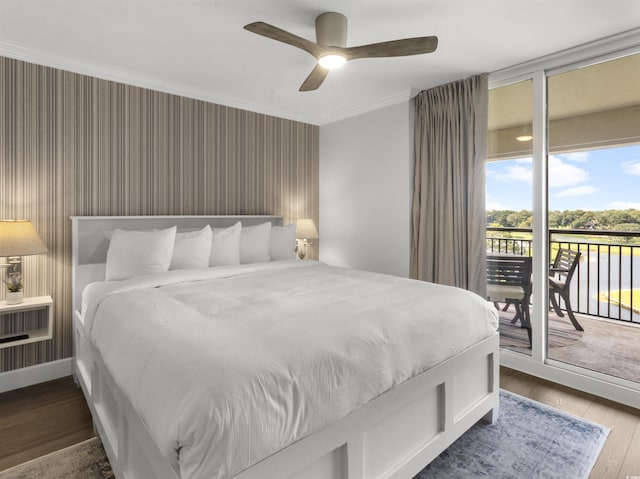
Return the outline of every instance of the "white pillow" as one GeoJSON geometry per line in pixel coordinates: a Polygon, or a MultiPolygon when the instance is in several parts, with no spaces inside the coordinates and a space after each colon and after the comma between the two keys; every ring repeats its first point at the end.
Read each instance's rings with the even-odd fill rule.
{"type": "Polygon", "coordinates": [[[127,231],[116,229],[112,235],[107,254],[105,279],[108,281],[113,280],[121,280],[139,276],[167,271],[171,262],[176,234],[176,226],[167,229],[152,231],[127,231]]]}
{"type": "Polygon", "coordinates": [[[210,226],[206,225],[203,229],[197,231],[176,233],[175,243],[170,268],[171,270],[178,269],[207,268],[209,264],[212,245],[212,231],[210,226]]]}
{"type": "Polygon", "coordinates": [[[227,228],[214,228],[209,265],[211,266],[236,265],[240,265],[240,238],[242,227],[241,222],[238,222],[234,225],[227,228]]]}
{"type": "Polygon", "coordinates": [[[245,227],[242,228],[240,243],[240,263],[243,264],[271,261],[270,252],[270,238],[272,225],[269,221],[255,226],[245,227]]]}
{"type": "Polygon", "coordinates": [[[272,261],[281,260],[296,259],[297,257],[295,250],[296,242],[296,224],[288,224],[290,225],[278,226],[272,226],[270,242],[270,256],[272,261]]]}

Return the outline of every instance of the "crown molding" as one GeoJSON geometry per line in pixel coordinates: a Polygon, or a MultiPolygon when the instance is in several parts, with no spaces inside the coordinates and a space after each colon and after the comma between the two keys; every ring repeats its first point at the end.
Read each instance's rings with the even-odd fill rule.
{"type": "Polygon", "coordinates": [[[89,76],[101,79],[185,97],[281,118],[316,125],[322,124],[327,119],[279,108],[272,105],[265,105],[241,98],[230,97],[192,88],[183,84],[164,81],[156,78],[132,74],[128,72],[101,65],[83,62],[36,50],[11,42],[0,40],[0,55],[18,60],[89,76]]]}
{"type": "Polygon", "coordinates": [[[0,55],[18,60],[110,81],[208,102],[299,122],[320,126],[351,117],[359,115],[409,100],[413,95],[412,90],[408,89],[380,98],[371,99],[357,105],[336,111],[326,116],[316,116],[255,102],[242,98],[231,97],[193,88],[183,84],[163,81],[157,78],[137,75],[124,71],[101,65],[79,61],[50,53],[32,49],[16,43],[0,40],[0,55]]]}

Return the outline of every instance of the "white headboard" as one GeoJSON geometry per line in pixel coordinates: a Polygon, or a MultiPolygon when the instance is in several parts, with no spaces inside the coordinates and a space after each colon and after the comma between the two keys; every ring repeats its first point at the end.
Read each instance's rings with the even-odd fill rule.
{"type": "Polygon", "coordinates": [[[208,224],[212,227],[228,227],[240,220],[245,227],[270,221],[275,226],[283,225],[283,218],[279,216],[246,215],[234,216],[203,216],[72,216],[72,289],[74,311],[80,309],[83,289],[88,283],[104,280],[104,267],[111,234],[115,229],[128,230],[147,230],[168,228],[175,225],[179,231],[184,231],[200,229],[208,224]]]}

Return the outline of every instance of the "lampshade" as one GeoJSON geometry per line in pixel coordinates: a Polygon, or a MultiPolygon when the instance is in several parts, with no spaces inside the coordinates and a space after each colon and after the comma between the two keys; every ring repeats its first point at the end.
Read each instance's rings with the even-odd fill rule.
{"type": "Polygon", "coordinates": [[[39,236],[31,222],[27,220],[2,220],[0,223],[0,257],[21,256],[38,254],[48,252],[47,248],[39,236]]]}
{"type": "Polygon", "coordinates": [[[314,223],[312,219],[298,219],[296,229],[296,238],[309,239],[317,239],[319,236],[316,228],[314,223]]]}

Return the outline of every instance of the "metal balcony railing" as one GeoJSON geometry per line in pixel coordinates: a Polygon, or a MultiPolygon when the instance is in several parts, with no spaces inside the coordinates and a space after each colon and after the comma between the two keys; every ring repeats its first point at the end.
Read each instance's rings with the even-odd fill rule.
{"type": "MultiPolygon", "coordinates": [[[[640,323],[640,305],[638,301],[633,301],[633,289],[640,289],[640,232],[549,229],[550,259],[552,262],[558,247],[581,251],[582,257],[571,283],[571,302],[574,312],[622,321],[640,323]]],[[[487,227],[487,252],[526,255],[531,256],[535,254],[531,229],[519,228],[487,227]]]]}

